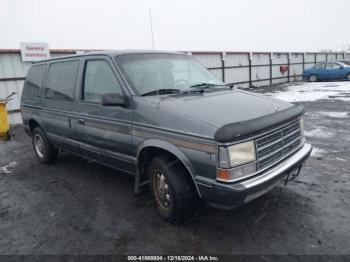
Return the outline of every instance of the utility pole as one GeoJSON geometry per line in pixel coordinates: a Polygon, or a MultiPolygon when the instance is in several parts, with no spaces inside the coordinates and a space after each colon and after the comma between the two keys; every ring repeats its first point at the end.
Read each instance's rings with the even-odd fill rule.
{"type": "Polygon", "coordinates": [[[151,8],[149,8],[149,12],[150,26],[151,32],[152,46],[153,50],[155,49],[154,38],[153,31],[152,16],[151,8]]]}

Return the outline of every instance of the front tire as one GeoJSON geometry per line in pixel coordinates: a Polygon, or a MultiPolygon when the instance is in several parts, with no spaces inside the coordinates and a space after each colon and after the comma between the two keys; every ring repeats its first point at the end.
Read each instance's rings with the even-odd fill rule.
{"type": "Polygon", "coordinates": [[[54,148],[48,140],[45,134],[41,128],[40,127],[36,127],[33,131],[32,142],[34,151],[39,161],[46,164],[53,163],[57,160],[58,154],[58,149],[54,148]]]}
{"type": "Polygon", "coordinates": [[[317,82],[318,80],[318,79],[317,75],[313,74],[311,75],[310,75],[308,79],[310,83],[311,82],[317,82]]]}
{"type": "Polygon", "coordinates": [[[187,221],[193,216],[195,208],[196,198],[196,193],[194,187],[193,187],[186,170],[180,162],[176,159],[169,158],[169,157],[160,156],[154,158],[151,162],[147,170],[150,177],[151,185],[151,189],[154,194],[159,214],[162,218],[171,223],[176,224],[182,223],[187,221]]]}
{"type": "Polygon", "coordinates": [[[349,72],[346,76],[346,78],[349,82],[350,80],[350,74],[349,72]]]}

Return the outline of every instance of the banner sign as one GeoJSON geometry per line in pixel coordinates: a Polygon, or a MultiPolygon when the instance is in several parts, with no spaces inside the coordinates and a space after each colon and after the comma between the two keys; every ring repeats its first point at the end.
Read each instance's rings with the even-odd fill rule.
{"type": "Polygon", "coordinates": [[[20,43],[21,49],[21,53],[22,61],[25,62],[39,61],[41,60],[50,58],[50,54],[49,50],[48,43],[36,43],[22,42],[20,43]]]}

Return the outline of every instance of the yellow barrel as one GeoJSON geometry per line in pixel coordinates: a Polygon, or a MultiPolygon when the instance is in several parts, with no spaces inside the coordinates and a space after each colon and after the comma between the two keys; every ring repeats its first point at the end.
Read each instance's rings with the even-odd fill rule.
{"type": "Polygon", "coordinates": [[[0,102],[0,138],[8,138],[9,126],[8,118],[7,116],[6,103],[4,102],[0,102]]]}

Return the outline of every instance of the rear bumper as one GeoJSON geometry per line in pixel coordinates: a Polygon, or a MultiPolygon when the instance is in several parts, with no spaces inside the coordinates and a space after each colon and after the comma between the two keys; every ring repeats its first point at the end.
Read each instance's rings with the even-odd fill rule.
{"type": "Polygon", "coordinates": [[[209,179],[207,180],[204,178],[198,180],[197,184],[203,199],[205,199],[213,206],[224,209],[232,209],[237,207],[257,198],[266,193],[279,184],[291,173],[302,166],[304,162],[309,156],[312,150],[312,146],[306,143],[304,146],[289,157],[268,170],[253,177],[242,181],[229,184],[224,183],[209,179]]]}

